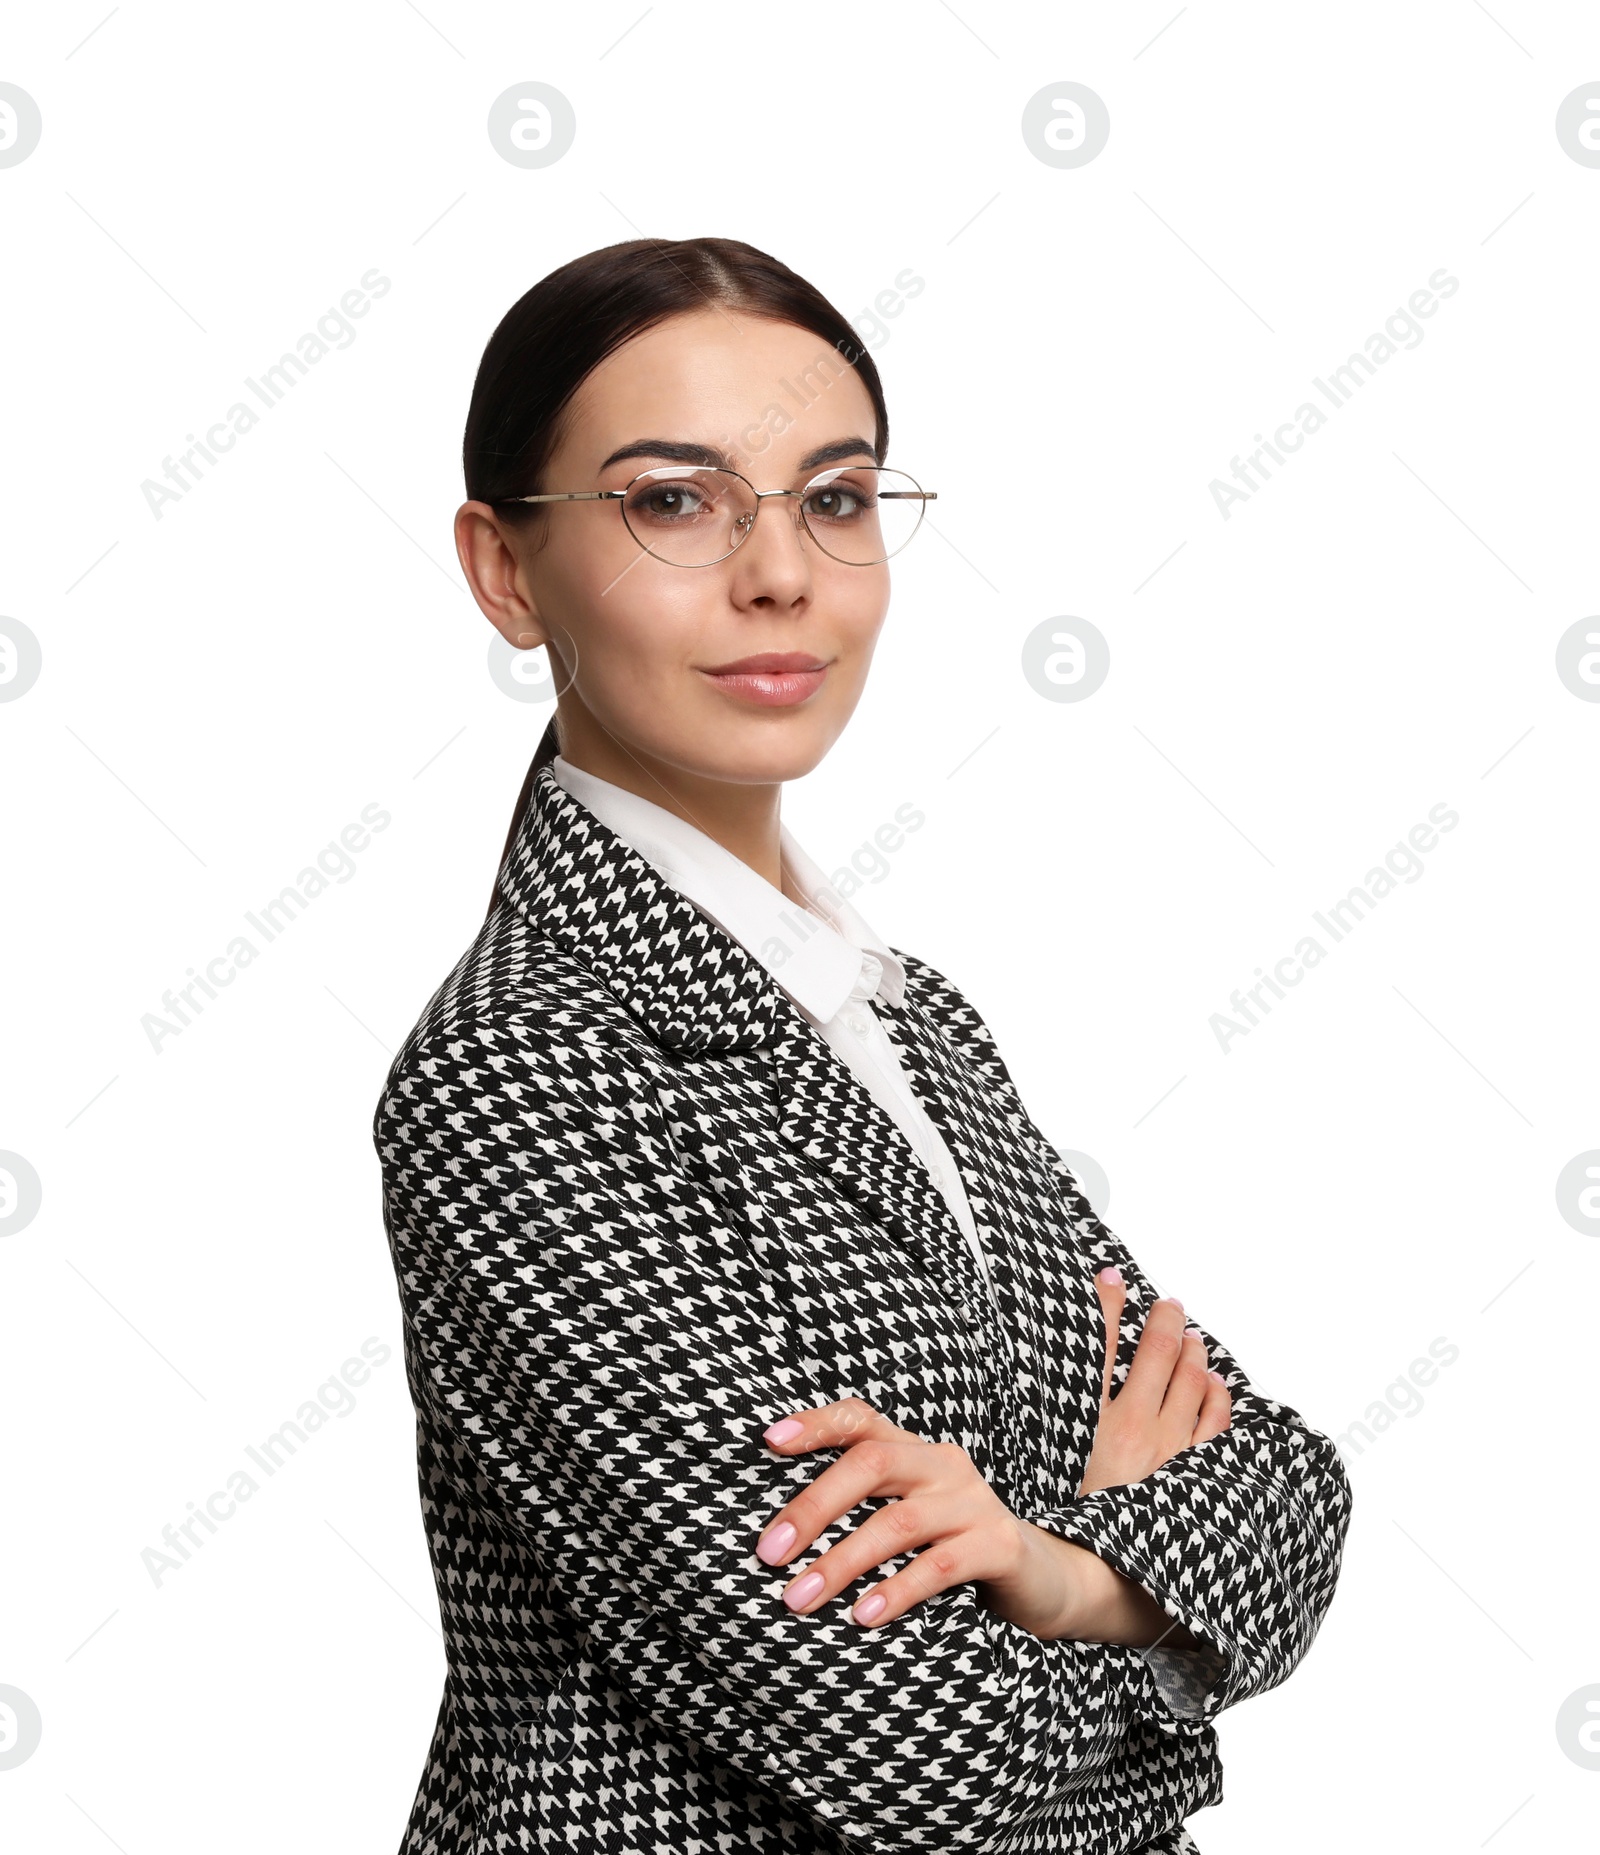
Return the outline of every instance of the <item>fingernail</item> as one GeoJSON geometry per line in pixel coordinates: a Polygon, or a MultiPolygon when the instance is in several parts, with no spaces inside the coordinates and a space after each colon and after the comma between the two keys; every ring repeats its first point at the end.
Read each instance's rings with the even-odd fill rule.
{"type": "Polygon", "coordinates": [[[1098,1272],[1097,1280],[1109,1286],[1119,1285],[1124,1281],[1119,1267],[1113,1263],[1103,1268],[1098,1272]]]}
{"type": "Polygon", "coordinates": [[[791,1609],[800,1609],[815,1599],[823,1589],[825,1582],[823,1575],[814,1571],[809,1573],[784,1593],[784,1600],[791,1609]]]}
{"type": "Polygon", "coordinates": [[[785,1521],[765,1534],[757,1544],[757,1555],[769,1564],[776,1564],[790,1550],[797,1536],[796,1528],[792,1523],[785,1521]]]}
{"type": "Polygon", "coordinates": [[[1179,1312],[1183,1312],[1183,1304],[1180,1298],[1174,1295],[1165,1297],[1168,1302],[1176,1308],[1179,1312]]]}
{"type": "Polygon", "coordinates": [[[859,1623],[870,1623],[886,1608],[886,1599],[881,1592],[874,1592],[861,1600],[853,1607],[852,1616],[859,1623]]]}
{"type": "Polygon", "coordinates": [[[789,1418],[772,1425],[763,1433],[769,1444],[778,1445],[790,1440],[801,1433],[803,1426],[798,1419],[789,1418]]]}
{"type": "Polygon", "coordinates": [[[1208,1370],[1208,1377],[1215,1381],[1218,1385],[1226,1386],[1226,1381],[1222,1375],[1214,1369],[1208,1370]]]}

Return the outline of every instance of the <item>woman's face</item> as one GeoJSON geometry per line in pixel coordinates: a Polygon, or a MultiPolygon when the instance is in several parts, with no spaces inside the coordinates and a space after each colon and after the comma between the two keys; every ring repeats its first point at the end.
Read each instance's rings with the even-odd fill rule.
{"type": "MultiPolygon", "coordinates": [[[[458,518],[458,546],[483,608],[516,648],[548,644],[569,751],[604,778],[622,761],[714,779],[758,783],[783,782],[814,769],[843,730],[860,697],[890,596],[888,564],[854,565],[830,557],[798,524],[796,498],[768,498],[748,535],[724,560],[694,568],[672,564],[641,549],[614,502],[549,503],[534,529],[461,520],[486,504],[467,504],[458,518]],[[761,653],[782,653],[816,669],[787,685],[758,675],[740,680],[726,668],[761,653]]],[[[824,468],[874,463],[872,402],[854,369],[822,338],[794,325],[709,309],[673,318],[623,345],[589,374],[568,408],[565,431],[539,486],[550,490],[621,489],[640,472],[666,464],[725,463],[759,490],[798,489],[824,468]],[[662,452],[663,444],[703,448],[703,459],[662,452]]]]}

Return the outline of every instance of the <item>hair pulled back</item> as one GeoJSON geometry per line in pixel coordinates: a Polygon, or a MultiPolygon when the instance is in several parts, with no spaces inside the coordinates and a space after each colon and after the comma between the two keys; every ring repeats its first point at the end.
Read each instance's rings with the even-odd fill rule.
{"type": "MultiPolygon", "coordinates": [[[[876,423],[874,442],[880,463],[887,453],[888,417],[879,372],[850,322],[815,287],[772,256],[740,240],[701,236],[684,240],[636,239],[593,250],[553,270],[524,294],[501,319],[480,358],[462,442],[466,497],[498,506],[497,514],[511,526],[532,527],[548,519],[548,507],[504,500],[540,491],[544,472],[563,435],[563,419],[579,387],[592,370],[623,343],[674,316],[716,307],[794,324],[820,336],[856,370],[872,402],[876,423]]],[[[561,750],[553,713],[525,776],[502,855],[509,853],[527,809],[538,770],[561,750]]],[[[497,884],[489,912],[501,905],[497,884]]]]}

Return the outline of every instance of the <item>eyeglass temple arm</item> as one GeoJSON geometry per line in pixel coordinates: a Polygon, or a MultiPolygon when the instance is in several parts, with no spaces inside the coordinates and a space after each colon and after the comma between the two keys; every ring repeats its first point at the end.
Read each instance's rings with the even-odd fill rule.
{"type": "MultiPolygon", "coordinates": [[[[537,503],[559,500],[620,499],[626,495],[625,489],[594,492],[543,493],[506,498],[498,500],[537,503]]],[[[939,492],[917,491],[903,492],[893,491],[879,491],[879,499],[909,499],[936,500],[939,492]]],[[[800,495],[798,491],[757,492],[758,498],[774,495],[800,495]]]]}
{"type": "Polygon", "coordinates": [[[619,499],[625,495],[624,489],[595,492],[544,493],[505,498],[498,500],[534,503],[561,500],[607,499],[619,499]]]}

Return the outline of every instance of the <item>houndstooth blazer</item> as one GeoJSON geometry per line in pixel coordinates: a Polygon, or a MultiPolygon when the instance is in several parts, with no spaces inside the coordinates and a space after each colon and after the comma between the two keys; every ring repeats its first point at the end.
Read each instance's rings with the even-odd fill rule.
{"type": "Polygon", "coordinates": [[[530,804],[499,871],[498,905],[422,1012],[388,1072],[373,1122],[416,1421],[420,1494],[448,1661],[443,1699],[400,1855],[491,1855],[531,1849],[614,1855],[908,1855],[912,1851],[1198,1855],[1183,1818],[1223,1796],[1214,1720],[1226,1708],[1284,1681],[1312,1642],[1335,1589],[1352,1492],[1332,1442],[1262,1391],[1200,1323],[1234,1401],[1230,1428],[1136,1483],[1077,1495],[1095,1432],[1105,1336],[1092,1273],[1115,1259],[1129,1283],[1116,1372],[1121,1382],[1156,1292],[1028,1114],[982,1019],[949,979],[906,953],[907,996],[879,1016],[958,1163],[994,1273],[992,1297],[949,1209],[903,1135],[760,964],[534,762],[530,804]],[[982,1609],[972,1584],[939,1593],[874,1631],[847,1619],[856,1595],[912,1558],[890,1559],[813,1616],[790,1614],[779,1593],[807,1562],[885,1503],[867,1501],[789,1567],[764,1566],[753,1547],[768,1518],[836,1456],[775,1457],[761,1435],[776,1419],[855,1393],[926,1439],[958,1441],[1012,1511],[1093,1551],[1154,1594],[1210,1657],[1038,1638],[982,1609]]]}

